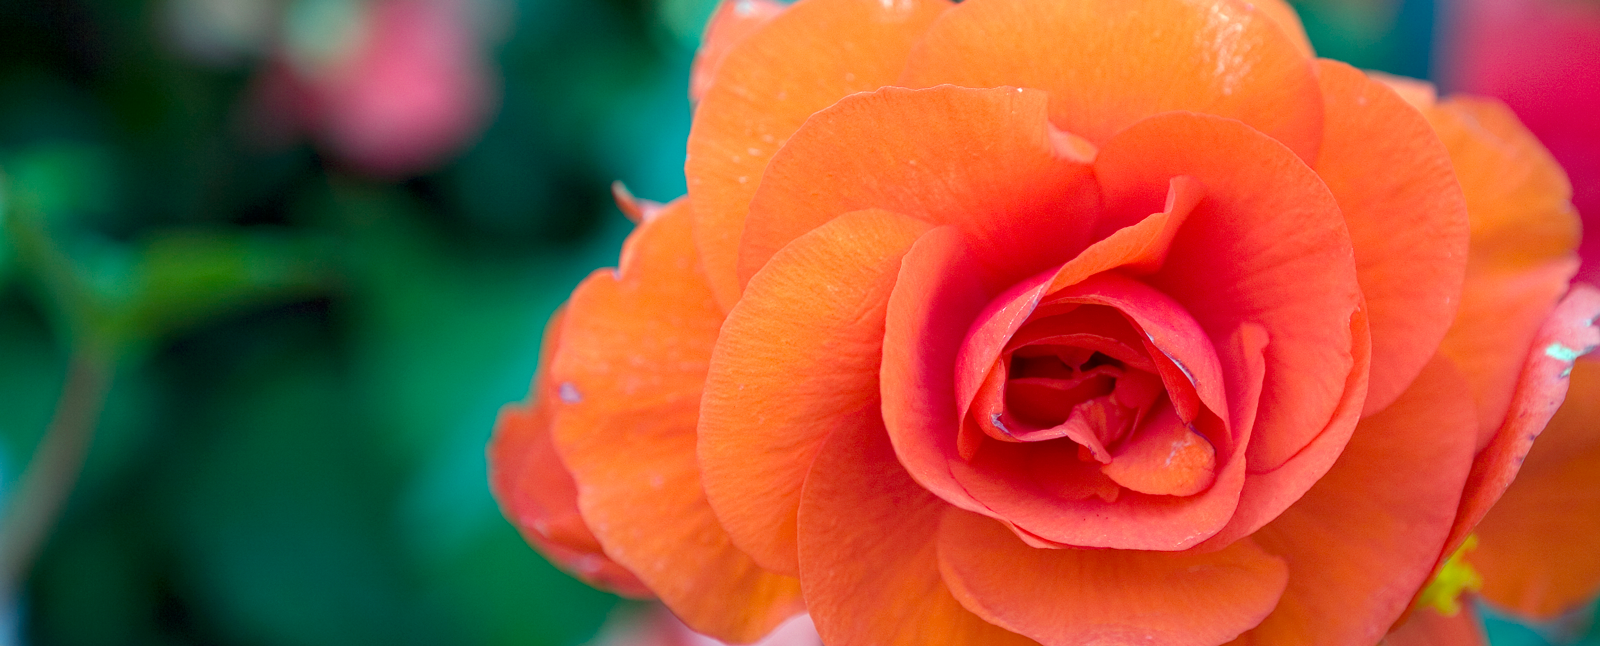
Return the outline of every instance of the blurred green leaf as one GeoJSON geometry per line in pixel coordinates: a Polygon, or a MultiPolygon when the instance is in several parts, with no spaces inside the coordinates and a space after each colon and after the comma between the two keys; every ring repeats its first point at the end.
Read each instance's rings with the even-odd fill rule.
{"type": "Polygon", "coordinates": [[[148,238],[137,252],[131,274],[133,281],[127,315],[132,338],[155,339],[187,330],[220,316],[269,304],[307,298],[328,288],[333,278],[323,245],[279,234],[231,231],[178,230],[161,232],[148,238]]]}
{"type": "Polygon", "coordinates": [[[117,186],[110,153],[100,146],[73,141],[53,141],[31,145],[1,160],[11,183],[10,198],[17,208],[55,218],[92,213],[103,213],[114,209],[117,186]]]}
{"type": "Polygon", "coordinates": [[[7,197],[7,180],[2,168],[0,171],[0,286],[4,286],[9,275],[11,267],[11,247],[6,223],[9,210],[7,197]]]}
{"type": "Polygon", "coordinates": [[[38,279],[68,339],[112,349],[148,344],[222,315],[317,294],[332,282],[322,248],[302,238],[237,230],[171,229],[154,232],[136,246],[114,242],[74,222],[71,216],[115,209],[112,182],[106,157],[93,147],[75,144],[49,144],[29,148],[9,159],[10,217],[3,223],[18,248],[20,262],[38,279]]]}

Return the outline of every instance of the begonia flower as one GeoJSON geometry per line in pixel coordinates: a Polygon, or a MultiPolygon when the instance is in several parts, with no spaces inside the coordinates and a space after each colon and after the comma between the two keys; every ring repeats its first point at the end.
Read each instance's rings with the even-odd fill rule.
{"type": "MultiPolygon", "coordinates": [[[[1448,89],[1493,97],[1506,103],[1551,152],[1573,181],[1575,207],[1590,226],[1600,220],[1600,117],[1600,25],[1600,4],[1578,0],[1458,0],[1448,5],[1442,31],[1438,68],[1448,89]]],[[[1600,256],[1600,237],[1585,238],[1581,252],[1585,261],[1578,277],[1587,282],[1600,282],[1600,265],[1592,260],[1600,256]]]]}
{"type": "Polygon", "coordinates": [[[530,403],[506,408],[490,449],[492,485],[507,516],[557,563],[598,586],[655,596],[692,629],[730,643],[751,643],[791,616],[808,611],[826,644],[1377,644],[1512,479],[1520,456],[1559,404],[1572,359],[1592,346],[1600,293],[1573,288],[1578,227],[1561,171],[1502,105],[1464,97],[1435,101],[1428,87],[1317,59],[1285,3],[1229,0],[805,0],[758,11],[719,10],[707,49],[686,162],[689,195],[666,205],[621,200],[639,224],[615,268],[593,273],[551,323],[530,403]]]}
{"type": "MultiPolygon", "coordinates": [[[[1588,357],[1576,361],[1566,401],[1529,451],[1518,476],[1477,527],[1470,546],[1457,557],[1473,583],[1468,594],[1519,620],[1545,625],[1557,624],[1582,612],[1600,593],[1600,490],[1600,464],[1593,448],[1600,438],[1600,364],[1588,357]]],[[[1600,7],[1562,0],[1464,0],[1450,4],[1445,22],[1439,65],[1444,81],[1453,88],[1503,100],[1564,169],[1572,184],[1573,204],[1589,226],[1600,216],[1600,122],[1592,117],[1600,105],[1600,7]]],[[[1485,642],[1472,605],[1458,603],[1444,609],[1421,607],[1390,641],[1393,646],[1476,644],[1485,642]]],[[[1579,280],[1593,282],[1600,277],[1600,248],[1592,237],[1581,244],[1579,280]]],[[[1567,350],[1546,347],[1559,355],[1567,350]]]]}

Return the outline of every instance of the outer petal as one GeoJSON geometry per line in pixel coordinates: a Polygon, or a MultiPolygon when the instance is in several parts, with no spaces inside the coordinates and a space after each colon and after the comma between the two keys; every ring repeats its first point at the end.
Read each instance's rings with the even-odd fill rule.
{"type": "Polygon", "coordinates": [[[1442,351],[1462,368],[1474,388],[1483,440],[1502,424],[1526,349],[1542,321],[1560,297],[1577,267],[1578,220],[1570,204],[1571,189],[1563,172],[1544,149],[1504,106],[1491,100],[1456,98],[1439,103],[1425,112],[1450,153],[1467,202],[1471,226],[1471,246],[1462,306],[1456,323],[1442,343],[1442,351]]]}
{"type": "Polygon", "coordinates": [[[1144,118],[1166,111],[1185,110],[1237,119],[1282,142],[1306,160],[1314,159],[1322,133],[1322,104],[1311,65],[1303,50],[1274,20],[1246,2],[1230,0],[1192,1],[1105,2],[1094,0],[968,0],[940,17],[913,51],[900,84],[923,88],[943,84],[971,87],[1015,86],[1042,89],[1050,94],[1050,120],[1058,127],[1101,145],[1120,130],[1144,118]]]}
{"type": "Polygon", "coordinates": [[[714,81],[697,108],[687,147],[686,173],[689,193],[695,203],[695,237],[711,286],[724,311],[730,309],[740,294],[736,276],[739,242],[747,209],[769,159],[810,115],[848,95],[889,85],[898,77],[910,48],[933,19],[949,5],[943,0],[802,0],[753,34],[733,45],[718,67],[714,81]]]}
{"type": "Polygon", "coordinates": [[[1187,174],[1206,186],[1206,193],[1175,238],[1162,269],[1145,280],[1179,301],[1215,340],[1224,339],[1243,323],[1260,323],[1272,338],[1267,350],[1268,371],[1254,439],[1247,449],[1251,473],[1276,469],[1303,448],[1327,426],[1341,400],[1355,362],[1349,325],[1361,298],[1350,239],[1337,203],[1320,178],[1282,145],[1237,122],[1203,115],[1176,113],[1152,117],[1123,131],[1103,147],[1094,165],[1110,213],[1144,215],[1163,203],[1170,178],[1187,174]]]}
{"type": "Polygon", "coordinates": [[[690,92],[691,100],[698,101],[712,85],[716,70],[733,45],[751,34],[784,11],[789,6],[777,0],[722,0],[708,21],[691,69],[690,92]]]}
{"type": "Polygon", "coordinates": [[[1275,23],[1295,45],[1299,49],[1308,57],[1313,55],[1313,49],[1296,10],[1286,0],[1249,0],[1249,2],[1275,23]]]}
{"type": "MultiPolygon", "coordinates": [[[[725,646],[723,642],[695,633],[665,608],[658,605],[653,605],[635,612],[615,613],[588,646],[725,646]]],[[[785,622],[752,646],[823,646],[813,624],[808,616],[800,615],[785,622]]]]}
{"type": "Polygon", "coordinates": [[[1469,229],[1466,206],[1447,152],[1423,116],[1384,84],[1343,63],[1322,60],[1318,67],[1325,104],[1325,137],[1314,167],[1338,200],[1350,233],[1372,333],[1373,362],[1365,413],[1381,410],[1401,394],[1432,356],[1455,317],[1466,267],[1469,229]]]}
{"type": "Polygon", "coordinates": [[[1276,604],[1289,576],[1284,563],[1245,539],[1221,551],[1205,554],[1148,552],[1120,550],[1037,549],[1027,546],[999,522],[951,508],[939,530],[939,560],[946,581],[961,603],[988,621],[1033,638],[1049,646],[1075,646],[1095,644],[1153,643],[1174,646],[1210,646],[1225,642],[1258,623],[1276,604]]]}
{"type": "MultiPolygon", "coordinates": [[[[1576,286],[1544,323],[1527,354],[1505,421],[1490,443],[1475,459],[1450,537],[1439,557],[1440,562],[1452,553],[1507,490],[1540,433],[1556,413],[1567,393],[1569,375],[1575,359],[1600,344],[1600,330],[1593,325],[1600,312],[1600,291],[1582,284],[1576,286]]],[[[1504,539],[1490,551],[1507,548],[1504,539]]],[[[1528,605],[1538,607],[1538,603],[1528,599],[1528,605]]],[[[1568,567],[1569,563],[1559,563],[1554,567],[1568,567]]],[[[1531,598],[1543,596],[1535,591],[1531,598]]],[[[1536,487],[1527,494],[1537,494],[1536,487]]],[[[1473,555],[1468,562],[1477,562],[1473,555]]],[[[1548,601],[1558,601],[1552,595],[1548,601]]]]}
{"type": "MultiPolygon", "coordinates": [[[[1600,7],[1593,3],[1552,0],[1463,0],[1453,3],[1441,27],[1437,70],[1448,88],[1502,99],[1545,145],[1570,176],[1574,186],[1573,203],[1592,230],[1600,220],[1600,125],[1595,115],[1600,98],[1600,28],[1600,7]]],[[[1586,235],[1579,253],[1586,260],[1578,276],[1586,282],[1600,283],[1600,236],[1586,235]]]]}
{"type": "Polygon", "coordinates": [[[1593,599],[1600,591],[1600,558],[1596,558],[1595,546],[1600,544],[1600,361],[1582,359],[1574,364],[1568,397],[1533,446],[1516,479],[1475,530],[1480,540],[1478,548],[1469,554],[1469,561],[1484,576],[1483,596],[1495,604],[1538,619],[1552,619],[1593,599]]]}
{"type": "Polygon", "coordinates": [[[577,502],[578,492],[571,474],[557,456],[551,437],[551,410],[556,394],[545,373],[549,366],[549,354],[559,343],[563,312],[559,309],[547,325],[540,366],[531,397],[535,401],[530,405],[510,405],[501,409],[488,450],[491,489],[506,515],[528,542],[553,562],[592,585],[631,597],[649,597],[654,596],[632,573],[609,559],[581,517],[577,502]]]}
{"type": "Polygon", "coordinates": [[[699,269],[692,243],[688,207],[682,200],[664,209],[655,220],[644,223],[631,239],[619,271],[598,271],[574,292],[550,374],[560,405],[554,408],[553,438],[578,485],[580,511],[609,556],[635,573],[676,614],[695,630],[732,642],[751,642],[803,608],[797,580],[767,572],[732,545],[703,496],[695,451],[695,431],[702,387],[722,316],[699,269]]]}
{"type": "Polygon", "coordinates": [[[972,241],[971,247],[985,270],[984,278],[1000,289],[1014,281],[1067,260],[1087,245],[1099,208],[1098,192],[1086,162],[1061,156],[1053,144],[1045,114],[1047,97],[1041,92],[1008,88],[979,90],[945,87],[922,90],[891,88],[849,97],[821,112],[800,129],[773,160],[751,205],[740,252],[741,279],[753,275],[782,245],[843,212],[878,207],[940,224],[956,224],[972,241]]]}
{"type": "Polygon", "coordinates": [[[1435,359],[1393,406],[1362,421],[1336,464],[1304,497],[1253,536],[1263,548],[1286,559],[1291,573],[1289,587],[1277,609],[1249,634],[1249,642],[1267,645],[1376,643],[1409,605],[1413,594],[1430,577],[1439,547],[1444,544],[1472,457],[1476,424],[1462,378],[1446,360],[1435,359]]]}
{"type": "Polygon", "coordinates": [[[1430,609],[1420,610],[1412,614],[1409,619],[1395,631],[1388,635],[1382,643],[1386,646],[1488,646],[1487,638],[1474,609],[1469,605],[1464,604],[1462,611],[1451,617],[1444,616],[1430,609]]]}
{"type": "Polygon", "coordinates": [[[707,496],[734,541],[767,569],[797,574],[795,522],[802,486],[813,457],[830,432],[858,422],[863,409],[877,417],[878,381],[886,306],[904,253],[929,226],[918,219],[873,209],[844,215],[792,242],[756,275],[726,321],[712,357],[699,424],[699,457],[707,496]]]}
{"type": "Polygon", "coordinates": [[[981,620],[957,602],[943,582],[937,562],[936,541],[940,519],[949,506],[914,482],[898,462],[875,410],[859,424],[838,429],[824,444],[806,481],[799,519],[801,581],[810,610],[827,644],[874,644],[884,646],[1027,646],[1035,642],[981,620]]]}

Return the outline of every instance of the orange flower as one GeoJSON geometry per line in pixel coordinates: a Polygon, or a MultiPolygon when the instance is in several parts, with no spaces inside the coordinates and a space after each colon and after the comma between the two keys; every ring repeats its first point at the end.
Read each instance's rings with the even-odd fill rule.
{"type": "Polygon", "coordinates": [[[496,496],[532,542],[591,582],[606,586],[625,570],[695,630],[732,643],[753,642],[787,617],[808,610],[826,644],[1067,644],[1376,643],[1515,473],[1517,458],[1560,401],[1570,360],[1595,342],[1600,293],[1582,288],[1556,309],[1576,265],[1577,225],[1557,169],[1502,107],[1465,99],[1434,103],[1429,89],[1313,58],[1293,12],[1280,2],[1227,0],[803,0],[795,4],[727,3],[710,26],[686,168],[690,195],[663,207],[623,200],[640,221],[618,264],[585,280],[550,329],[549,355],[528,406],[507,409],[490,450],[496,496]]]}

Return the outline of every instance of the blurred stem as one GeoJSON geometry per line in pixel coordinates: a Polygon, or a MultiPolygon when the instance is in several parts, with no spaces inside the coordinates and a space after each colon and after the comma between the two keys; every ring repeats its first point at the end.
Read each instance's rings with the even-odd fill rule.
{"type": "Polygon", "coordinates": [[[15,593],[50,532],[80,473],[110,385],[113,368],[109,353],[82,348],[74,351],[52,420],[0,515],[0,604],[15,593]]]}

